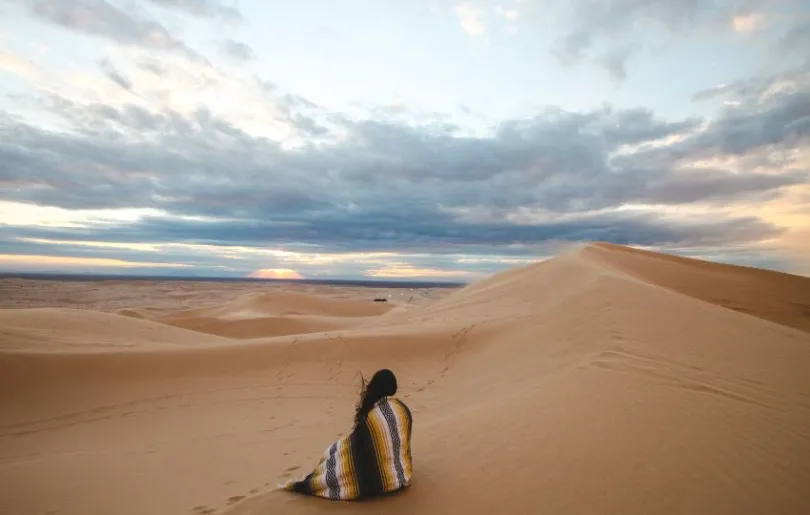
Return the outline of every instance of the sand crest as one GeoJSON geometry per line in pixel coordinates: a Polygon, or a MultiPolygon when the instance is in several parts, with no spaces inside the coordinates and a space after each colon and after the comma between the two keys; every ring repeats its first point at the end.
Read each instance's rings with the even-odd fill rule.
{"type": "Polygon", "coordinates": [[[239,292],[217,305],[171,308],[142,285],[131,309],[107,298],[108,312],[65,308],[0,309],[0,514],[178,514],[393,513],[810,513],[810,278],[710,263],[596,243],[544,262],[512,270],[417,305],[372,303],[367,296],[327,297],[316,291],[239,292]],[[393,369],[400,379],[400,396],[414,412],[414,483],[406,493],[383,500],[349,505],[299,497],[272,490],[280,481],[309,470],[336,436],[349,430],[360,372],[368,376],[381,366],[393,369]]]}

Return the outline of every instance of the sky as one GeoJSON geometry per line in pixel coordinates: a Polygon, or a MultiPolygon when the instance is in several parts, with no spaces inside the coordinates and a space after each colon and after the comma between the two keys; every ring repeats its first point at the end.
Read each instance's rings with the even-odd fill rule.
{"type": "Polygon", "coordinates": [[[0,271],[232,277],[475,280],[506,269],[543,260],[584,242],[605,241],[722,262],[810,275],[810,5],[802,0],[299,0],[0,0],[0,271]]]}

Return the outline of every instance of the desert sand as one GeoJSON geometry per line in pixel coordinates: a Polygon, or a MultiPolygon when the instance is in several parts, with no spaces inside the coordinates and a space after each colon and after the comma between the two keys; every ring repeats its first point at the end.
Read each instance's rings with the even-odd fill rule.
{"type": "Polygon", "coordinates": [[[417,295],[394,292],[391,303],[373,303],[373,290],[246,284],[88,284],[9,280],[0,285],[0,507],[0,514],[142,514],[487,513],[769,513],[810,513],[810,278],[675,257],[606,244],[592,244],[537,264],[507,271],[461,289],[417,295]],[[337,503],[276,491],[277,484],[308,472],[335,437],[349,431],[361,372],[366,376],[386,366],[399,376],[400,395],[414,415],[412,487],[393,497],[361,503],[337,503]]]}

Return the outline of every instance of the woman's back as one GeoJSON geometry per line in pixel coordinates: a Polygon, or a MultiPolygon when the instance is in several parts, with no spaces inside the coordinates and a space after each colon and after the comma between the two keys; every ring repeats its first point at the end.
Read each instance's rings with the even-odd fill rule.
{"type": "Polygon", "coordinates": [[[391,395],[376,402],[373,409],[368,413],[364,424],[374,451],[376,465],[379,471],[371,476],[379,475],[381,482],[378,489],[383,493],[391,492],[409,485],[412,472],[412,463],[410,442],[412,429],[412,417],[409,409],[404,403],[391,395]]]}

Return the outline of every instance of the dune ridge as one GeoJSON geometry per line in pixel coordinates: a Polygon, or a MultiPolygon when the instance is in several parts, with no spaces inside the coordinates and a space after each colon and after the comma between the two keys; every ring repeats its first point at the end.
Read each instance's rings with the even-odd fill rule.
{"type": "Polygon", "coordinates": [[[294,292],[255,293],[242,296],[224,305],[210,308],[200,308],[171,313],[155,319],[165,324],[211,334],[240,339],[322,332],[360,325],[364,318],[382,315],[391,309],[392,305],[349,299],[335,299],[294,292]]]}
{"type": "Polygon", "coordinates": [[[251,294],[220,306],[171,313],[151,319],[77,311],[2,310],[0,320],[14,320],[13,332],[0,333],[0,481],[10,487],[0,495],[0,511],[24,514],[55,510],[61,513],[325,513],[340,510],[375,513],[481,513],[505,512],[594,513],[798,513],[810,510],[810,435],[810,329],[807,318],[810,295],[807,278],[693,260],[600,243],[584,246],[550,260],[507,271],[413,308],[306,296],[251,294]],[[349,429],[360,372],[368,376],[378,367],[391,367],[400,379],[400,395],[414,413],[414,483],[406,492],[391,498],[348,506],[292,496],[272,489],[285,478],[309,469],[336,435],[349,429]],[[108,345],[59,348],[85,338],[108,345]],[[301,324],[283,335],[282,320],[301,324]],[[57,330],[42,331],[46,319],[57,330]]]}
{"type": "Polygon", "coordinates": [[[810,333],[810,305],[807,300],[810,289],[810,278],[768,270],[723,264],[642,250],[605,243],[599,243],[587,248],[588,257],[607,266],[643,281],[658,285],[689,296],[810,333]]]}
{"type": "Polygon", "coordinates": [[[337,299],[296,292],[261,292],[247,294],[223,305],[209,308],[201,308],[171,313],[166,316],[174,318],[185,317],[225,317],[233,319],[246,318],[264,315],[309,315],[343,317],[363,317],[383,314],[391,309],[391,305],[380,303],[373,303],[351,299],[337,299]]]}

